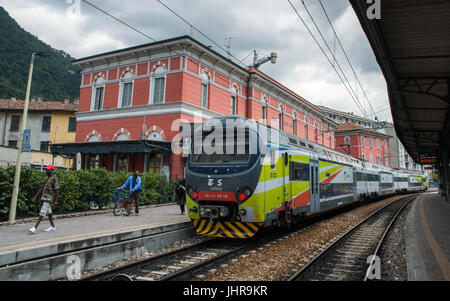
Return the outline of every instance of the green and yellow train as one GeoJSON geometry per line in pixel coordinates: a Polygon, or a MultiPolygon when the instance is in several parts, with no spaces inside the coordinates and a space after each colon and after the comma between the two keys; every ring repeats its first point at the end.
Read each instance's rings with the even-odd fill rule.
{"type": "MultiPolygon", "coordinates": [[[[274,226],[278,227],[296,222],[308,215],[319,214],[325,211],[380,195],[391,194],[398,191],[395,180],[398,172],[388,167],[365,162],[292,135],[250,121],[241,117],[231,116],[208,120],[192,137],[191,153],[187,159],[185,172],[188,213],[198,234],[228,238],[250,238],[263,227],[274,226]]],[[[420,189],[426,189],[423,184],[420,189]]]]}

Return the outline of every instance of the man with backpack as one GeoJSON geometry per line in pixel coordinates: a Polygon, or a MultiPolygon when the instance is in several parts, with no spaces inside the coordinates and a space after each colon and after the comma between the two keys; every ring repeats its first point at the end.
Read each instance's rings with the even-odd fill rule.
{"type": "Polygon", "coordinates": [[[33,196],[32,202],[35,203],[37,198],[41,196],[40,198],[43,203],[39,214],[39,218],[34,227],[28,229],[31,233],[35,233],[40,223],[47,214],[48,214],[51,227],[45,230],[46,232],[55,231],[56,229],[54,224],[52,211],[51,204],[58,205],[59,188],[58,181],[55,175],[52,174],[54,167],[53,165],[47,165],[46,172],[47,178],[43,185],[34,197],[33,196]]]}
{"type": "MultiPolygon", "coordinates": [[[[119,190],[123,189],[128,186],[129,186],[129,201],[133,201],[135,204],[135,215],[138,216],[139,214],[138,203],[139,199],[139,195],[142,190],[141,182],[141,178],[139,175],[139,171],[135,170],[133,175],[129,177],[123,186],[116,188],[119,190]]],[[[128,212],[122,214],[128,216],[130,213],[130,209],[133,207],[131,206],[128,207],[128,212]]]]}

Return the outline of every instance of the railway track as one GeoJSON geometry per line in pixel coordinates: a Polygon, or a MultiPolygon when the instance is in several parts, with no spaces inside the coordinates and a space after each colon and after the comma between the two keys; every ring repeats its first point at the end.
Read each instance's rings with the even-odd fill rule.
{"type": "Polygon", "coordinates": [[[377,255],[387,233],[399,214],[417,195],[407,196],[391,203],[379,209],[350,229],[329,245],[309,262],[288,279],[288,281],[323,280],[339,281],[344,280],[350,281],[352,280],[361,281],[376,278],[376,269],[379,262],[377,255]]]}
{"type": "Polygon", "coordinates": [[[144,281],[192,280],[194,274],[218,264],[229,259],[233,256],[245,251],[252,245],[251,241],[230,240],[216,239],[211,239],[193,245],[149,258],[135,263],[120,267],[97,273],[81,279],[81,281],[98,281],[121,280],[144,281]]]}

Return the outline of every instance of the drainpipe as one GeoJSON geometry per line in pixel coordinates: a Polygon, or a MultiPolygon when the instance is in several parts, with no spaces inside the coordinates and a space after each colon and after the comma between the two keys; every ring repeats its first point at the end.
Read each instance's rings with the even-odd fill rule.
{"type": "Polygon", "coordinates": [[[249,95],[250,85],[250,81],[252,73],[249,73],[248,79],[247,82],[247,94],[246,111],[246,118],[249,119],[250,119],[249,112],[250,105],[249,101],[250,103],[249,95]]]}
{"type": "Polygon", "coordinates": [[[7,112],[5,112],[5,117],[4,126],[2,140],[2,144],[0,145],[5,145],[6,133],[7,115],[8,116],[7,112]]]}

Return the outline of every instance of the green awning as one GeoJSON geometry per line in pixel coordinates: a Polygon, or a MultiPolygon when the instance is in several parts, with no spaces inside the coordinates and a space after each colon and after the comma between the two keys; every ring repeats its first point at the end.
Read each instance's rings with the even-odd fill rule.
{"type": "Polygon", "coordinates": [[[57,144],[50,145],[51,151],[52,154],[61,155],[76,155],[77,153],[86,154],[96,154],[119,153],[145,153],[158,152],[167,154],[171,154],[171,142],[163,141],[133,140],[129,140],[125,141],[94,142],[71,143],[57,144]]]}

